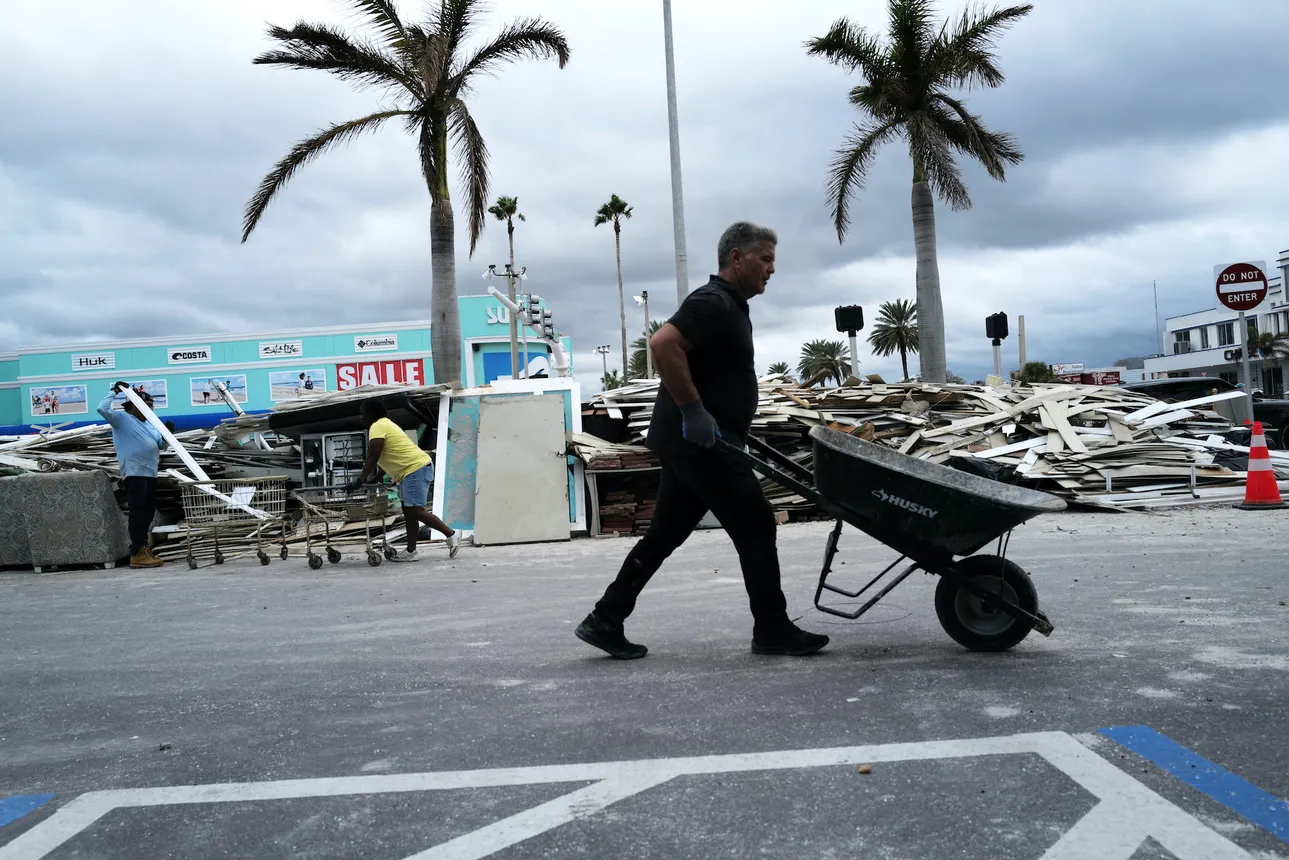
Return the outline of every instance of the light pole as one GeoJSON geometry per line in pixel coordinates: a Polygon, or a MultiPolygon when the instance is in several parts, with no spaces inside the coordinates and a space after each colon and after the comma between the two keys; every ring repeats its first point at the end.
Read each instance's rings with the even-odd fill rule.
{"type": "Polygon", "coordinates": [[[687,264],[682,182],[681,175],[677,103],[670,0],[663,0],[665,54],[669,131],[672,200],[678,307],[684,300],[688,291],[687,264]]]}
{"type": "Polygon", "coordinates": [[[637,304],[643,306],[644,312],[644,327],[643,331],[644,339],[644,350],[646,358],[646,379],[651,379],[653,376],[653,369],[650,345],[649,341],[650,335],[650,321],[648,307],[648,291],[642,291],[642,295],[633,297],[637,304]]]}
{"type": "Polygon", "coordinates": [[[596,347],[595,348],[595,352],[601,355],[602,359],[602,368],[603,372],[602,377],[602,386],[607,379],[607,355],[612,348],[608,345],[601,345],[596,347]]]}
{"type": "MultiPolygon", "coordinates": [[[[1007,315],[1003,312],[999,312],[986,317],[986,336],[992,340],[994,358],[995,376],[1000,380],[999,385],[1003,384],[1002,377],[1001,350],[1001,340],[1008,336],[1008,328],[1007,315]]],[[[1021,372],[1025,369],[1022,365],[1021,372]]]]}
{"type": "MultiPolygon", "coordinates": [[[[504,273],[495,273],[496,265],[491,263],[482,277],[487,280],[492,280],[497,277],[504,277],[507,281],[507,296],[513,302],[517,300],[515,281],[520,280],[526,280],[526,266],[520,268],[518,272],[514,271],[512,264],[506,263],[504,273]]],[[[518,338],[519,324],[512,313],[508,312],[509,332],[512,372],[512,378],[518,378],[518,338]]]]}

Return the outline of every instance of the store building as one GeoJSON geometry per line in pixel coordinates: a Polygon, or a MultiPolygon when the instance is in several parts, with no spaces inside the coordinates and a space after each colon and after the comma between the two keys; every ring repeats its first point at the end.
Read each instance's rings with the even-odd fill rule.
{"type": "MultiPolygon", "coordinates": [[[[222,382],[245,412],[269,412],[277,402],[375,383],[425,384],[433,379],[429,321],[401,322],[251,333],[159,338],[32,347],[0,355],[0,436],[33,433],[33,427],[74,426],[101,421],[95,408],[115,380],[124,380],[151,393],[157,415],[182,429],[213,426],[232,413],[215,386],[222,382]]],[[[471,388],[512,376],[507,309],[491,294],[459,298],[463,348],[462,383],[471,388]]],[[[521,376],[552,376],[549,346],[530,334],[526,347],[520,336],[521,376]]],[[[571,356],[571,340],[561,337],[566,351],[571,356]]]]}
{"type": "MultiPolygon", "coordinates": [[[[1145,362],[1146,379],[1200,376],[1219,377],[1233,384],[1242,382],[1242,350],[1247,339],[1238,330],[1238,313],[1220,306],[1165,319],[1164,355],[1148,357],[1145,362]]],[[[1246,324],[1258,333],[1289,334],[1289,300],[1284,286],[1289,280],[1289,251],[1282,251],[1277,260],[1280,276],[1268,276],[1268,295],[1260,306],[1246,313],[1246,324]]],[[[1269,396],[1281,396],[1285,389],[1285,371],[1280,362],[1255,354],[1250,355],[1250,368],[1255,388],[1260,388],[1269,396]]]]}

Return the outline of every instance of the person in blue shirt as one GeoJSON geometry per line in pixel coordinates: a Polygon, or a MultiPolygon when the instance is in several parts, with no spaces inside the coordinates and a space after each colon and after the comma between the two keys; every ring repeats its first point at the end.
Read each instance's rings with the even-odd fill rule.
{"type": "MultiPolygon", "coordinates": [[[[163,562],[153,554],[148,542],[150,526],[156,511],[157,478],[160,452],[168,446],[159,431],[148,422],[132,401],[127,400],[122,411],[113,411],[112,404],[118,393],[129,385],[118,380],[98,406],[97,411],[112,428],[112,438],[120,469],[120,483],[125,494],[129,510],[130,564],[131,568],[152,568],[161,566],[163,562]]],[[[151,409],[152,397],[145,392],[138,392],[141,399],[151,409]]]]}

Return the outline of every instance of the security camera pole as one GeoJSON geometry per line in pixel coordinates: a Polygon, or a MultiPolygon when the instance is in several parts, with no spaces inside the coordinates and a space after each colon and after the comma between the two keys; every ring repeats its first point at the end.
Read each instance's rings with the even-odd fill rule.
{"type": "Polygon", "coordinates": [[[851,373],[857,380],[859,376],[859,365],[857,341],[857,333],[864,325],[862,306],[852,305],[835,307],[835,320],[836,328],[839,333],[846,332],[849,338],[851,373]]]}
{"type": "Polygon", "coordinates": [[[650,335],[650,321],[648,307],[648,292],[643,290],[641,296],[633,296],[634,300],[639,304],[643,306],[645,323],[643,332],[644,336],[644,349],[646,360],[646,379],[653,379],[653,368],[651,350],[649,341],[650,335]]]}
{"type": "Polygon", "coordinates": [[[595,348],[595,352],[601,355],[602,359],[602,368],[603,372],[602,379],[607,379],[607,355],[612,348],[608,345],[600,345],[595,348]]]}
{"type": "MultiPolygon", "coordinates": [[[[990,315],[986,319],[986,331],[987,337],[992,338],[995,374],[1002,384],[1001,341],[1008,336],[1008,322],[1006,313],[1001,312],[990,315]]],[[[1022,373],[1025,368],[1021,367],[1022,373]]]]}

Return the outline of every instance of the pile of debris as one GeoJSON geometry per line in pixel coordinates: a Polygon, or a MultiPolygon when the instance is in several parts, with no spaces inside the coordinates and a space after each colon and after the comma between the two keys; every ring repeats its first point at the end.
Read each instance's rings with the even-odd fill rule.
{"type": "MultiPolygon", "coordinates": [[[[1217,403],[1245,395],[1235,391],[1173,404],[1117,387],[1047,384],[990,387],[977,385],[872,382],[837,388],[802,388],[780,376],[764,377],[751,433],[809,467],[810,461],[809,429],[821,424],[917,457],[996,479],[1050,492],[1078,505],[1113,509],[1146,508],[1241,499],[1249,449],[1232,441],[1248,435],[1212,408],[1217,403]]],[[[616,449],[620,458],[643,444],[658,386],[656,379],[602,392],[585,404],[583,418],[612,419],[624,430],[616,449]]],[[[808,517],[814,506],[767,479],[763,484],[775,508],[808,517]]],[[[1271,452],[1278,479],[1289,478],[1289,452],[1271,452]]],[[[595,451],[595,444],[583,442],[583,449],[595,451]]]]}

